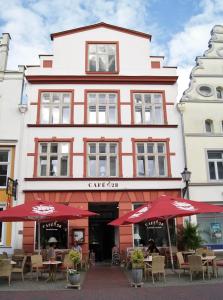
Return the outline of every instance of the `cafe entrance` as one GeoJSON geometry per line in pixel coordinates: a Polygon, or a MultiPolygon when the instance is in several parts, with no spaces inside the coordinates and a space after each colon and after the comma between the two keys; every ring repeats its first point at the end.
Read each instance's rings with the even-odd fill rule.
{"type": "Polygon", "coordinates": [[[118,228],[106,224],[118,217],[118,203],[111,203],[107,204],[97,203],[89,203],[89,210],[95,212],[99,214],[98,216],[90,217],[89,220],[89,249],[95,253],[95,257],[96,261],[102,261],[111,260],[112,252],[112,247],[117,243],[118,245],[118,228]]]}

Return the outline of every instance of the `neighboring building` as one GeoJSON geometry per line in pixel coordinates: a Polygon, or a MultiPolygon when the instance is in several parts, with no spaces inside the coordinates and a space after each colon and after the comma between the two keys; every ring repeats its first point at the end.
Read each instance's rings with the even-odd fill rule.
{"type": "MultiPolygon", "coordinates": [[[[223,26],[215,25],[211,33],[211,37],[208,50],[204,52],[204,55],[196,58],[196,66],[192,69],[190,86],[184,93],[180,102],[179,107],[183,117],[186,155],[187,167],[192,173],[189,191],[190,198],[200,201],[204,201],[215,204],[223,205],[223,26]]],[[[223,237],[222,233],[223,227],[223,218],[218,215],[197,215],[197,220],[201,234],[206,244],[216,249],[223,248],[223,237]]]]}
{"type": "MultiPolygon", "coordinates": [[[[98,212],[100,216],[87,219],[64,222],[50,222],[41,226],[41,242],[44,247],[51,235],[58,239],[60,247],[65,248],[72,246],[73,236],[81,236],[84,230],[83,250],[86,254],[89,249],[94,249],[98,260],[110,258],[113,244],[118,244],[122,250],[134,244],[146,242],[149,237],[155,236],[159,244],[165,244],[166,233],[161,224],[147,223],[147,237],[145,227],[129,226],[114,228],[107,223],[142,203],[156,199],[160,194],[181,195],[181,175],[184,165],[182,154],[183,150],[180,123],[180,116],[176,108],[177,84],[176,68],[163,66],[164,56],[150,56],[150,45],[151,35],[103,23],[51,34],[54,51],[53,55],[40,55],[40,66],[27,66],[26,78],[28,82],[27,89],[29,110],[26,116],[27,126],[24,133],[24,153],[27,157],[26,167],[22,168],[24,180],[23,186],[24,194],[24,201],[39,199],[59,202],[98,212]]],[[[35,224],[27,221],[24,225],[23,247],[27,251],[32,251],[35,247],[35,224]]],[[[171,228],[174,232],[174,221],[171,228]]]]}
{"type": "MultiPolygon", "coordinates": [[[[7,70],[7,63],[9,47],[10,37],[9,33],[4,33],[0,38],[0,210],[4,209],[8,206],[12,206],[19,203],[19,200],[13,203],[13,198],[6,193],[7,178],[18,179],[20,184],[19,172],[21,167],[19,161],[21,161],[20,140],[22,137],[23,119],[23,114],[25,107],[21,104],[24,75],[24,67],[21,65],[17,71],[7,70]]],[[[16,242],[19,240],[13,237],[18,234],[18,228],[16,224],[6,223],[0,223],[0,247],[1,251],[7,250],[6,251],[10,252],[12,248],[19,247],[22,245],[16,242]]],[[[17,194],[17,198],[19,198],[19,194],[17,194]]]]}

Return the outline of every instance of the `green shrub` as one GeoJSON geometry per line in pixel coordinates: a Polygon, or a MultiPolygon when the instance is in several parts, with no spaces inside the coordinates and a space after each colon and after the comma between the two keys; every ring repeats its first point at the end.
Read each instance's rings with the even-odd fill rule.
{"type": "Polygon", "coordinates": [[[142,250],[138,249],[136,249],[132,252],[131,257],[132,268],[143,268],[144,255],[143,254],[142,250]]]}
{"type": "Polygon", "coordinates": [[[81,260],[81,256],[80,252],[79,252],[75,250],[70,250],[69,253],[69,258],[73,263],[75,268],[77,265],[78,264],[79,264],[81,260]]]}

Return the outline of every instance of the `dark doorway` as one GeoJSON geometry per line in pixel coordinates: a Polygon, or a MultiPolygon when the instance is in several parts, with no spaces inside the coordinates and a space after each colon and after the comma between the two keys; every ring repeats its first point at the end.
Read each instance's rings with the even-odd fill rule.
{"type": "Polygon", "coordinates": [[[89,210],[95,212],[99,214],[98,216],[90,217],[89,220],[89,245],[90,251],[94,251],[96,261],[103,261],[111,259],[112,249],[114,245],[115,241],[115,228],[107,224],[118,216],[118,204],[114,203],[104,204],[93,203],[89,205],[89,210]]]}

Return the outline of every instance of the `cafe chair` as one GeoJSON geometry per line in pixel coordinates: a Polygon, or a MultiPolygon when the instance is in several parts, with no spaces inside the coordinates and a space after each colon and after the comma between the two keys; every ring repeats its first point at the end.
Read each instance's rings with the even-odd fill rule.
{"type": "Polygon", "coordinates": [[[46,267],[43,264],[43,260],[41,255],[32,255],[31,258],[31,275],[33,279],[33,272],[36,272],[37,278],[36,280],[38,281],[38,274],[40,271],[40,275],[41,274],[46,271],[46,267]]]}
{"type": "Polygon", "coordinates": [[[7,277],[8,279],[8,284],[10,287],[11,281],[11,276],[12,268],[10,259],[3,259],[5,260],[0,260],[0,277],[7,277]]]}
{"type": "Polygon", "coordinates": [[[21,264],[21,267],[16,267],[18,266],[12,267],[12,273],[21,273],[22,279],[23,282],[24,280],[24,273],[25,265],[27,257],[28,256],[24,256],[21,264]]]}
{"type": "MultiPolygon", "coordinates": [[[[189,264],[186,262],[185,262],[182,252],[178,252],[176,253],[177,259],[178,267],[180,270],[184,270],[184,272],[185,274],[185,270],[189,270],[189,264]]],[[[181,274],[179,271],[179,277],[180,279],[180,274],[181,274]]]]}
{"type": "Polygon", "coordinates": [[[205,261],[204,264],[200,255],[191,255],[189,257],[188,255],[189,270],[190,274],[190,278],[191,282],[193,278],[193,273],[202,273],[203,279],[204,281],[205,279],[205,272],[209,269],[207,269],[208,267],[205,261]]]}
{"type": "Polygon", "coordinates": [[[62,264],[61,266],[60,264],[59,270],[65,273],[67,282],[68,282],[68,271],[69,269],[73,269],[74,267],[73,263],[69,257],[69,254],[65,254],[62,264]]]}
{"type": "Polygon", "coordinates": [[[160,274],[163,274],[164,283],[166,281],[165,276],[165,258],[166,257],[158,255],[160,256],[154,256],[152,259],[152,263],[150,268],[148,265],[147,272],[151,272],[153,284],[155,283],[154,279],[154,275],[156,275],[157,274],[160,278],[160,274]]]}

